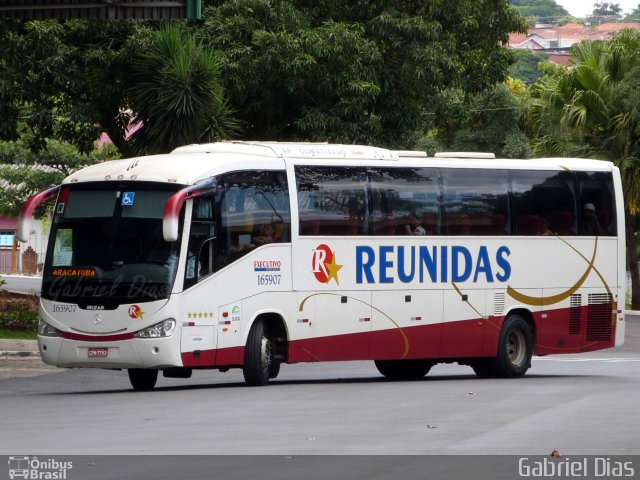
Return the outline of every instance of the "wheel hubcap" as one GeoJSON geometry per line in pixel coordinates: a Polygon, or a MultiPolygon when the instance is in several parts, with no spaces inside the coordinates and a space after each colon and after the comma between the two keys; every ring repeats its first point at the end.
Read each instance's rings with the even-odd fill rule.
{"type": "Polygon", "coordinates": [[[522,331],[518,330],[515,330],[509,333],[506,344],[506,352],[508,360],[514,365],[520,365],[525,361],[526,344],[525,337],[522,331]]]}
{"type": "Polygon", "coordinates": [[[266,369],[270,366],[272,357],[272,346],[270,340],[264,337],[261,340],[261,350],[260,354],[262,367],[266,369]]]}

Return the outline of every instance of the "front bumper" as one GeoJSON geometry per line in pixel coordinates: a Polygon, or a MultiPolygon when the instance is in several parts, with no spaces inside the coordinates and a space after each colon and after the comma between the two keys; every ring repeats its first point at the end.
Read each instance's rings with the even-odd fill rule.
{"type": "Polygon", "coordinates": [[[175,334],[170,337],[163,338],[143,339],[136,338],[116,341],[102,341],[76,340],[60,337],[52,337],[38,336],[38,346],[43,361],[48,364],[65,368],[147,368],[158,369],[183,366],[180,351],[180,336],[175,334]],[[89,348],[107,348],[107,356],[89,357],[89,348]]]}

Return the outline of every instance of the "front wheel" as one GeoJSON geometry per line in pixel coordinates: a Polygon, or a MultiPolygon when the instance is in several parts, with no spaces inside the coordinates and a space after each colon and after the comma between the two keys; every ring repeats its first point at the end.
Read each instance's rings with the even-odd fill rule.
{"type": "Polygon", "coordinates": [[[134,390],[139,391],[148,391],[152,390],[155,386],[157,381],[158,374],[158,370],[144,369],[128,369],[128,373],[131,384],[134,390]]]}
{"type": "Polygon", "coordinates": [[[387,378],[394,380],[417,380],[423,378],[430,370],[433,365],[431,361],[420,359],[414,360],[376,360],[375,365],[380,373],[387,378]]]}
{"type": "Polygon", "coordinates": [[[279,370],[279,366],[275,366],[273,342],[267,337],[265,325],[262,320],[257,320],[251,328],[247,341],[243,370],[244,377],[247,384],[253,386],[263,386],[268,384],[270,378],[275,378],[279,370]]]}
{"type": "Polygon", "coordinates": [[[501,332],[498,347],[498,354],[494,361],[494,373],[498,376],[504,378],[515,378],[524,376],[531,365],[531,360],[533,353],[533,336],[528,324],[523,318],[518,315],[512,315],[506,319],[501,332]]]}

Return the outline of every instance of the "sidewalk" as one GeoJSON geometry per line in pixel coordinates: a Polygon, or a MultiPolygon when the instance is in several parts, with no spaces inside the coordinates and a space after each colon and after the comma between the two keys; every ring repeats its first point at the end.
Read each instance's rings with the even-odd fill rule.
{"type": "Polygon", "coordinates": [[[43,363],[39,353],[36,340],[18,340],[0,339],[0,380],[30,377],[65,371],[65,369],[60,369],[43,363]]]}
{"type": "Polygon", "coordinates": [[[4,358],[9,357],[26,357],[35,356],[39,357],[39,353],[37,344],[37,340],[24,340],[4,339],[0,339],[0,357],[4,358]]]}

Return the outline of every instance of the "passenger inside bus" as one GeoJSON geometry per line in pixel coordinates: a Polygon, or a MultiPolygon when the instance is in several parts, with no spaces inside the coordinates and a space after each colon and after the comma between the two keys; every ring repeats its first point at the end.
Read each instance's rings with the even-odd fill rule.
{"type": "Polygon", "coordinates": [[[260,228],[259,234],[252,237],[252,242],[256,245],[262,245],[275,242],[276,241],[275,236],[275,230],[274,226],[270,223],[266,224],[263,224],[260,228]]]}
{"type": "Polygon", "coordinates": [[[421,224],[415,213],[410,216],[409,223],[404,225],[404,234],[409,235],[426,235],[426,230],[421,224]]]}
{"type": "Polygon", "coordinates": [[[232,242],[229,248],[229,253],[234,256],[240,254],[244,255],[248,251],[255,248],[255,244],[251,243],[245,239],[243,235],[237,236],[237,242],[232,242]]]}
{"type": "Polygon", "coordinates": [[[542,216],[541,225],[541,229],[540,234],[544,236],[555,236],[556,234],[552,231],[549,228],[549,223],[547,219],[543,217],[542,216]]]}
{"type": "Polygon", "coordinates": [[[583,206],[582,215],[581,229],[580,233],[583,235],[603,235],[603,230],[597,218],[595,206],[591,203],[587,203],[583,206]]]}

